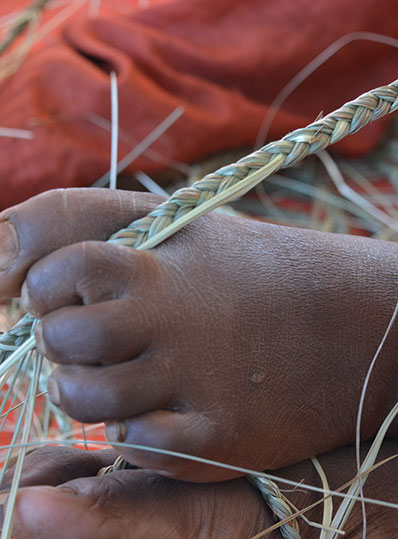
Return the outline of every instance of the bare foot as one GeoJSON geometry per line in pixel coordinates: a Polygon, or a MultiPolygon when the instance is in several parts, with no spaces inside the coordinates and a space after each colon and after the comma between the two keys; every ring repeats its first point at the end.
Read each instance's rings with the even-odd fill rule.
{"type": "MultiPolygon", "coordinates": [[[[27,457],[25,468],[35,469],[35,478],[28,470],[23,474],[22,485],[52,484],[60,487],[28,486],[20,489],[17,498],[14,522],[14,539],[94,539],[146,539],[150,537],[181,539],[211,538],[216,539],[247,539],[275,524],[271,514],[257,490],[242,478],[220,483],[198,484],[176,481],[145,471],[120,471],[101,477],[87,477],[94,473],[93,462],[105,466],[112,462],[112,453],[98,450],[94,456],[87,452],[57,448],[44,448],[27,457]],[[76,478],[78,468],[85,477],[76,478]],[[70,467],[70,478],[64,474],[70,467]]],[[[319,458],[333,490],[355,477],[355,453],[353,448],[345,448],[319,458]]],[[[394,459],[371,473],[364,490],[367,496],[398,503],[398,490],[395,479],[398,472],[398,461],[394,459]]],[[[367,504],[368,537],[374,539],[389,539],[398,535],[397,510],[367,504]]],[[[321,487],[320,478],[309,461],[276,472],[283,477],[321,487]]],[[[345,527],[346,537],[357,539],[362,538],[362,517],[360,504],[356,504],[345,527]]],[[[286,493],[287,498],[301,510],[319,499],[321,495],[300,489],[286,493]]],[[[318,539],[320,531],[299,520],[301,539],[318,539]]],[[[398,452],[398,442],[386,442],[379,457],[385,458],[398,452]]],[[[314,521],[321,522],[323,508],[322,504],[305,514],[314,521]]],[[[280,531],[275,531],[266,536],[272,539],[281,538],[280,531]]],[[[333,498],[334,510],[339,506],[340,499],[333,498]]]]}
{"type": "MultiPolygon", "coordinates": [[[[365,374],[392,314],[397,297],[398,246],[393,243],[295,229],[217,215],[203,217],[150,253],[98,241],[149,211],[160,199],[148,195],[102,190],[68,190],[47,193],[2,213],[0,293],[7,296],[18,294],[24,281],[23,300],[29,311],[42,319],[36,333],[39,350],[59,365],[49,385],[51,399],[69,415],[84,422],[107,421],[109,439],[185,452],[255,469],[278,468],[353,442],[359,397],[365,374]]],[[[363,438],[373,435],[398,397],[397,328],[394,327],[371,379],[363,420],[363,438]]],[[[121,454],[141,468],[164,471],[172,476],[197,481],[228,479],[233,473],[132,449],[122,449],[121,454]]],[[[391,433],[398,435],[397,423],[391,433]]]]}

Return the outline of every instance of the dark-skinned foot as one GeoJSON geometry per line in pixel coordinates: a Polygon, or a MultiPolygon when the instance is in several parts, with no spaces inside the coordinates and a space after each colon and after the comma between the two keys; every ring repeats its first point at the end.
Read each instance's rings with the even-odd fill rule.
{"type": "MultiPolygon", "coordinates": [[[[145,471],[120,471],[100,477],[88,477],[96,473],[96,466],[108,466],[115,456],[109,451],[86,452],[61,448],[43,448],[28,456],[25,463],[25,469],[15,508],[14,527],[14,539],[122,539],[145,539],[156,537],[179,539],[247,539],[275,524],[271,513],[257,490],[243,478],[218,483],[198,484],[177,481],[145,471]],[[60,486],[32,486],[43,484],[60,486]]],[[[332,489],[336,489],[354,477],[356,472],[354,447],[349,447],[321,456],[320,461],[332,489]]],[[[395,480],[398,473],[398,460],[394,459],[371,473],[365,487],[365,496],[398,503],[398,488],[395,480]]],[[[390,539],[398,535],[397,510],[367,504],[367,530],[369,539],[390,539]]],[[[307,461],[277,472],[280,477],[321,487],[320,479],[311,462],[307,461]]],[[[360,504],[356,503],[345,527],[345,538],[358,539],[362,538],[362,514],[360,504]]],[[[302,510],[322,497],[318,494],[299,489],[286,493],[287,498],[302,510]]],[[[319,539],[320,529],[311,527],[299,520],[301,539],[319,539]]],[[[389,441],[384,444],[379,459],[398,453],[398,442],[389,441]]],[[[313,521],[322,522],[323,504],[306,513],[313,521]]],[[[266,536],[272,539],[281,539],[280,531],[275,531],[266,536]]],[[[333,498],[335,511],[342,500],[333,498]]],[[[5,486],[9,486],[11,472],[6,479],[5,486]]]]}
{"type": "MultiPolygon", "coordinates": [[[[397,297],[398,244],[367,239],[288,228],[214,214],[199,219],[152,251],[144,252],[100,241],[152,209],[159,201],[158,197],[124,192],[74,189],[47,193],[1,213],[0,293],[5,296],[19,295],[23,283],[23,302],[30,312],[41,319],[36,331],[38,349],[59,366],[51,376],[50,396],[71,417],[84,422],[107,421],[109,440],[147,445],[184,452],[254,469],[278,468],[353,442],[359,397],[366,372],[391,317],[397,297]]],[[[380,357],[369,385],[362,425],[363,438],[373,435],[398,397],[396,351],[398,343],[398,327],[394,327],[380,357]]],[[[213,481],[233,477],[236,473],[130,449],[120,449],[121,453],[138,467],[166,472],[171,476],[197,481],[213,481]]],[[[397,422],[390,431],[398,435],[397,422]]]]}

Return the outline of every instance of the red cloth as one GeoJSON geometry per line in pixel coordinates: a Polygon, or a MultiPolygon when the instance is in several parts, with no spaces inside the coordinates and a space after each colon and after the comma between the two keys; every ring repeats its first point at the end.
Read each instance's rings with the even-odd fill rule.
{"type": "MultiPolygon", "coordinates": [[[[189,162],[226,149],[252,145],[270,103],[289,80],[312,59],[339,37],[354,31],[369,31],[396,36],[396,0],[362,0],[360,4],[347,0],[181,0],[132,11],[131,16],[109,13],[96,19],[81,15],[69,20],[57,37],[35,52],[13,77],[0,86],[0,126],[33,129],[35,137],[32,141],[0,137],[0,207],[6,207],[44,190],[57,187],[90,185],[109,168],[110,133],[88,121],[92,114],[110,119],[109,70],[117,70],[119,86],[120,128],[129,136],[120,141],[119,156],[123,156],[178,105],[185,106],[185,113],[152,148],[165,157],[164,163],[145,157],[138,159],[131,168],[150,172],[167,167],[167,158],[189,162]]],[[[393,81],[397,76],[398,49],[366,41],[358,41],[348,45],[306,80],[289,98],[273,123],[268,138],[276,138],[315,119],[319,112],[328,112],[369,89],[393,81]]],[[[379,121],[339,144],[339,149],[352,155],[367,152],[376,145],[386,126],[386,121],[379,121]]]]}

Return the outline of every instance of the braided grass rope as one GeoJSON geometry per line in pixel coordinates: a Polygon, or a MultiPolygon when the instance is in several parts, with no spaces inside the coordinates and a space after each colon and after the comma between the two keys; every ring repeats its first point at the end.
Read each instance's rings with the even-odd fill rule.
{"type": "Polygon", "coordinates": [[[159,206],[145,217],[132,223],[125,229],[118,232],[111,237],[110,241],[137,248],[146,249],[152,248],[201,215],[244,194],[268,176],[283,168],[289,167],[304,159],[307,155],[315,153],[339,141],[348,135],[356,132],[371,122],[397,110],[398,106],[398,79],[389,85],[378,88],[364,94],[328,115],[303,128],[295,130],[278,141],[273,142],[232,164],[206,176],[191,187],[181,189],[174,193],[169,200],[159,206]]]}
{"type": "Polygon", "coordinates": [[[133,470],[138,468],[127,461],[121,456],[118,456],[112,465],[102,468],[98,471],[97,476],[101,476],[118,471],[128,469],[133,470]]]}
{"type": "MultiPolygon", "coordinates": [[[[109,241],[141,250],[153,248],[195,219],[222,205],[242,196],[267,177],[281,169],[294,165],[308,155],[324,149],[328,146],[359,130],[370,122],[396,111],[398,107],[398,80],[362,95],[333,112],[303,128],[295,130],[278,141],[269,144],[234,163],[206,176],[191,187],[178,190],[165,202],[161,204],[145,217],[135,221],[112,236],[109,241]]],[[[8,369],[35,347],[35,341],[32,329],[34,318],[28,314],[9,331],[0,337],[0,376],[4,375],[8,369]]],[[[284,500],[272,486],[261,484],[261,490],[275,515],[281,507],[279,500],[284,500]]],[[[281,527],[290,539],[300,537],[291,535],[296,529],[289,524],[281,527]]]]}
{"type": "MultiPolygon", "coordinates": [[[[249,476],[247,478],[250,483],[258,489],[260,490],[262,496],[276,518],[281,521],[291,516],[292,515],[292,511],[284,496],[279,489],[279,487],[272,481],[263,477],[249,476]]],[[[280,527],[281,535],[286,539],[300,539],[300,536],[297,522],[293,519],[292,524],[286,524],[280,527]]]]}

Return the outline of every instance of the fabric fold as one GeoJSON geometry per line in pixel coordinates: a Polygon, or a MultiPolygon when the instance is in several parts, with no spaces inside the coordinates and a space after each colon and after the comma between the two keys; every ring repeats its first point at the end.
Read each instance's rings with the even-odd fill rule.
{"type": "MultiPolygon", "coordinates": [[[[168,167],[173,160],[189,163],[220,151],[253,145],[271,103],[285,85],[317,55],[340,37],[353,32],[373,32],[393,37],[396,33],[396,0],[362,0],[360,10],[357,3],[344,0],[278,0],[180,0],[137,10],[133,1],[131,16],[109,12],[92,19],[82,12],[68,21],[48,46],[44,44],[34,52],[13,77],[2,83],[0,89],[0,126],[29,129],[35,134],[33,140],[0,138],[0,204],[3,208],[49,188],[90,185],[109,168],[110,134],[98,120],[110,120],[110,71],[116,71],[118,79],[121,136],[119,150],[120,158],[149,133],[177,106],[184,106],[185,114],[150,148],[155,154],[148,152],[132,164],[130,171],[141,169],[151,174],[168,167]]],[[[356,40],[339,51],[295,90],[275,117],[268,134],[268,140],[277,138],[296,128],[311,122],[322,112],[327,113],[363,92],[396,79],[397,48],[364,40],[356,40]]],[[[376,146],[386,127],[388,121],[380,121],[338,144],[335,150],[350,155],[362,155],[376,146]]]]}

